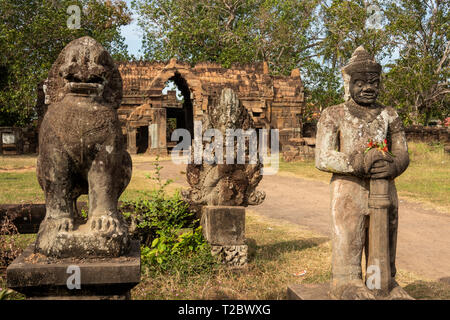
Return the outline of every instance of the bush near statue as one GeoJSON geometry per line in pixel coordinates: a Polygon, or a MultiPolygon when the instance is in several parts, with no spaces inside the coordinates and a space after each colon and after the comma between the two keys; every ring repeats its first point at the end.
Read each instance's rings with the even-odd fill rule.
{"type": "Polygon", "coordinates": [[[386,235],[389,247],[390,280],[389,287],[390,292],[387,298],[396,299],[410,299],[409,295],[395,282],[395,262],[398,220],[398,199],[394,179],[406,170],[409,160],[407,145],[401,120],[394,108],[382,106],[376,102],[379,91],[381,67],[362,47],[358,47],[353,54],[347,66],[343,68],[344,83],[348,100],[344,103],[326,108],[319,119],[316,141],[316,167],[320,170],[333,173],[330,184],[331,190],[332,240],[332,277],[330,296],[337,299],[373,299],[377,298],[373,291],[368,289],[362,279],[361,259],[363,250],[368,254],[368,240],[367,228],[369,221],[369,188],[371,179],[386,179],[388,184],[388,197],[390,204],[387,209],[388,219],[388,231],[386,235]],[[372,147],[365,153],[369,139],[380,143],[386,139],[388,149],[396,156],[372,147]]]}

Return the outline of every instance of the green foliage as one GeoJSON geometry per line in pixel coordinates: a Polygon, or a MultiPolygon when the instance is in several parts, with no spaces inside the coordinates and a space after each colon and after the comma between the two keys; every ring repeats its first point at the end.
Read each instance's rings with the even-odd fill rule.
{"type": "Polygon", "coordinates": [[[188,256],[206,248],[207,244],[203,238],[201,225],[196,228],[178,235],[172,232],[167,232],[167,230],[161,230],[154,239],[150,247],[142,246],[141,253],[142,263],[145,265],[159,264],[163,269],[167,268],[172,256],[188,256]]]}
{"type": "Polygon", "coordinates": [[[125,218],[133,221],[136,227],[135,233],[141,241],[141,256],[143,265],[158,265],[164,269],[168,266],[173,257],[185,257],[205,249],[206,243],[203,237],[201,228],[198,224],[198,220],[194,219],[193,214],[188,211],[188,204],[183,201],[178,192],[171,196],[166,195],[166,188],[173,180],[162,181],[160,172],[163,167],[159,165],[158,157],[155,164],[155,174],[146,178],[155,180],[158,184],[158,188],[149,192],[142,192],[143,196],[139,199],[134,201],[125,201],[123,204],[125,218]]]}
{"type": "Polygon", "coordinates": [[[449,2],[438,0],[402,0],[398,1],[380,0],[367,1],[363,0],[298,1],[294,0],[209,0],[205,1],[183,0],[134,0],[133,5],[140,15],[139,23],[144,32],[144,58],[156,60],[167,60],[174,57],[194,64],[203,60],[217,62],[228,68],[232,63],[268,62],[271,73],[288,75],[293,68],[300,68],[305,86],[305,97],[310,113],[321,111],[328,106],[342,102],[343,93],[341,71],[355,49],[361,45],[385,65],[384,85],[379,100],[386,105],[396,107],[406,123],[426,123],[432,117],[443,119],[450,113],[449,63],[450,47],[448,36],[450,31],[449,2]],[[368,9],[374,5],[381,10],[375,13],[381,20],[381,29],[370,28],[368,22],[372,21],[375,12],[368,9]]]}
{"type": "Polygon", "coordinates": [[[201,61],[215,61],[227,67],[234,63],[249,63],[257,61],[267,61],[273,73],[287,74],[309,55],[309,51],[306,45],[315,40],[316,36],[310,29],[315,17],[312,13],[319,1],[315,0],[298,1],[294,0],[249,0],[235,1],[209,0],[205,1],[183,0],[176,1],[166,0],[135,0],[132,5],[138,10],[140,16],[139,23],[144,32],[144,40],[143,45],[146,59],[167,60],[173,57],[193,63],[201,61]]]}
{"type": "Polygon", "coordinates": [[[81,216],[82,218],[87,220],[88,218],[88,210],[87,210],[83,208],[81,210],[81,216]]]}
{"type": "Polygon", "coordinates": [[[0,288],[0,300],[7,300],[11,295],[12,297],[13,291],[6,288],[0,288]]]}
{"type": "Polygon", "coordinates": [[[325,36],[319,48],[320,54],[324,61],[329,63],[332,69],[340,72],[340,70],[347,62],[354,50],[361,45],[371,54],[376,55],[377,59],[381,61],[386,55],[392,53],[393,45],[390,41],[390,35],[385,28],[382,29],[368,28],[367,20],[370,16],[368,9],[369,4],[378,6],[384,13],[385,6],[384,1],[369,1],[359,0],[355,1],[343,0],[334,0],[332,1],[322,2],[320,12],[324,26],[325,32],[325,36]]]}
{"type": "Polygon", "coordinates": [[[417,0],[402,0],[389,5],[386,14],[390,22],[387,28],[399,49],[399,58],[394,62],[385,66],[389,69],[384,78],[384,88],[381,99],[385,104],[396,106],[404,120],[405,124],[427,124],[430,119],[434,117],[442,120],[450,114],[450,88],[449,84],[450,74],[449,60],[450,50],[449,36],[450,32],[450,5],[449,1],[417,0]]]}
{"type": "Polygon", "coordinates": [[[129,23],[131,19],[125,1],[119,0],[111,1],[89,0],[32,0],[28,1],[16,0],[0,0],[0,53],[0,117],[0,126],[9,125],[26,125],[36,116],[33,109],[36,103],[37,89],[38,83],[46,78],[48,71],[62,49],[71,41],[82,36],[88,35],[94,38],[107,48],[115,59],[128,59],[127,49],[123,38],[120,34],[120,27],[129,23]],[[70,15],[66,12],[69,5],[78,5],[81,10],[81,25],[79,30],[72,30],[67,27],[67,21],[70,15]]]}

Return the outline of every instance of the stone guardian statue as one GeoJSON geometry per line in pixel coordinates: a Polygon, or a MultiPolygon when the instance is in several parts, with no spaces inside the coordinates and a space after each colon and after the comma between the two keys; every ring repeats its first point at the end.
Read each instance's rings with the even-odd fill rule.
{"type": "Polygon", "coordinates": [[[345,87],[348,100],[344,103],[326,108],[319,119],[316,139],[315,164],[319,170],[333,173],[330,184],[331,192],[332,250],[332,279],[330,291],[331,297],[337,299],[376,299],[376,293],[368,288],[362,279],[361,261],[363,249],[368,256],[367,230],[369,219],[369,195],[371,180],[387,180],[387,196],[390,204],[387,208],[388,222],[388,233],[375,235],[387,238],[389,253],[388,260],[390,267],[388,299],[410,299],[409,295],[395,282],[396,269],[395,264],[398,218],[398,200],[394,179],[405,171],[409,163],[408,149],[402,122],[394,108],[384,106],[376,102],[379,91],[381,67],[368,53],[363,47],[357,47],[349,62],[343,69],[345,87]],[[388,152],[374,148],[368,148],[369,141],[387,144],[388,152]]]}

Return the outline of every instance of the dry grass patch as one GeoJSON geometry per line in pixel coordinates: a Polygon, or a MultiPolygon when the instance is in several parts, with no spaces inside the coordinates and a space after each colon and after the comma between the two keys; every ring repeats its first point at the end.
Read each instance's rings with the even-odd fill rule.
{"type": "MultiPolygon", "coordinates": [[[[444,151],[443,145],[438,144],[432,145],[412,142],[408,144],[410,156],[410,164],[406,171],[396,179],[396,184],[398,192],[401,197],[413,202],[418,202],[426,206],[444,213],[450,214],[450,155],[444,151]]],[[[280,175],[295,175],[302,178],[318,180],[328,183],[332,174],[320,171],[315,168],[314,160],[301,161],[288,163],[280,161],[280,175]]]]}
{"type": "MultiPolygon", "coordinates": [[[[226,299],[247,300],[285,299],[288,284],[313,283],[326,283],[330,281],[331,273],[331,245],[328,239],[296,225],[280,220],[266,218],[258,215],[248,209],[246,216],[246,234],[248,241],[250,256],[250,260],[246,268],[234,270],[228,269],[222,265],[214,263],[206,253],[182,262],[174,262],[174,267],[164,272],[154,270],[143,275],[141,283],[131,291],[133,299],[182,300],[226,299]],[[304,269],[306,274],[300,275],[304,269]]],[[[450,284],[428,280],[411,273],[399,270],[397,280],[411,296],[417,299],[450,299],[450,284]]]]}
{"type": "Polygon", "coordinates": [[[31,170],[36,168],[36,163],[37,157],[36,153],[31,155],[7,155],[9,156],[0,155],[0,171],[19,170],[23,169],[27,169],[31,170]]]}
{"type": "Polygon", "coordinates": [[[45,201],[42,189],[40,187],[37,179],[35,170],[25,172],[0,172],[0,203],[4,204],[21,203],[41,203],[45,201]]]}
{"type": "Polygon", "coordinates": [[[328,281],[330,274],[329,259],[330,248],[326,238],[320,237],[309,231],[299,228],[293,228],[283,221],[268,220],[249,211],[246,220],[246,233],[248,241],[250,258],[248,266],[243,269],[230,270],[222,265],[210,261],[206,254],[197,261],[193,261],[192,273],[187,273],[183,270],[171,270],[167,273],[161,272],[153,272],[146,275],[143,280],[133,291],[133,298],[142,299],[247,299],[285,299],[287,286],[289,283],[314,282],[328,281]],[[305,276],[295,276],[304,269],[308,270],[305,276]],[[206,267],[199,267],[206,258],[206,267]],[[196,268],[195,263],[201,263],[196,268]]]}

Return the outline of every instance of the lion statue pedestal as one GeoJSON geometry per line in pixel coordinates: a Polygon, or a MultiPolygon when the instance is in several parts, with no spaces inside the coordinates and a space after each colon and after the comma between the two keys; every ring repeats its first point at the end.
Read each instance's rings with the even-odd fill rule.
{"type": "Polygon", "coordinates": [[[45,82],[46,100],[49,105],[40,127],[37,172],[38,180],[45,194],[46,204],[46,214],[38,233],[36,243],[25,251],[7,270],[7,279],[9,287],[32,297],[97,297],[126,298],[129,290],[140,281],[140,264],[139,243],[132,241],[128,233],[128,228],[118,209],[117,201],[131,179],[132,163],[124,144],[116,109],[120,106],[122,95],[122,78],[111,56],[97,41],[89,37],[82,37],[71,42],[62,51],[53,65],[45,82]],[[76,201],[81,194],[89,194],[89,210],[87,222],[80,221],[76,207],[76,201]]]}

